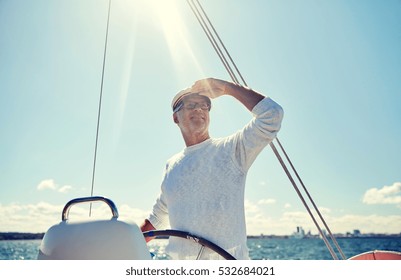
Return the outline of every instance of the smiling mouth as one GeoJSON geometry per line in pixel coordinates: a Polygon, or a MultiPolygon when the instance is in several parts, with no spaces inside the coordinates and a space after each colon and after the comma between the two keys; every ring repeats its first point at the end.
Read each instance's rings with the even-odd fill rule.
{"type": "Polygon", "coordinates": [[[205,116],[201,115],[193,115],[192,114],[191,119],[200,119],[205,120],[205,116]]]}

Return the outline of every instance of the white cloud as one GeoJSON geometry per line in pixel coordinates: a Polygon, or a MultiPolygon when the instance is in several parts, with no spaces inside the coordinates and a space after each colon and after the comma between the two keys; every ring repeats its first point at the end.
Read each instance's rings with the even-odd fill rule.
{"type": "MultiPolygon", "coordinates": [[[[331,209],[330,209],[326,207],[318,207],[319,212],[323,215],[329,215],[327,214],[331,213],[331,209]]],[[[312,211],[315,214],[313,215],[317,215],[317,213],[313,208],[312,211]]]]}
{"type": "MultiPolygon", "coordinates": [[[[40,202],[36,204],[26,204],[26,205],[11,203],[13,204],[4,205],[0,204],[0,232],[30,232],[34,233],[39,232],[45,232],[52,226],[61,222],[61,217],[64,205],[57,205],[44,202],[40,202]]],[[[89,218],[89,203],[87,204],[77,205],[73,205],[70,209],[68,217],[70,221],[81,221],[91,219],[110,219],[112,215],[108,206],[104,204],[93,203],[92,208],[92,214],[89,218]]],[[[149,211],[133,208],[127,205],[122,205],[119,209],[119,219],[128,223],[135,223],[140,225],[147,216],[149,211]]]]}
{"type": "Polygon", "coordinates": [[[263,199],[259,200],[257,204],[261,205],[272,204],[276,203],[276,200],[274,199],[263,199]]]}
{"type": "MultiPolygon", "coordinates": [[[[247,200],[245,204],[246,213],[247,229],[248,234],[253,235],[265,234],[288,235],[294,232],[297,226],[303,227],[305,231],[311,231],[313,235],[318,233],[318,229],[310,216],[306,210],[300,211],[289,211],[289,207],[278,216],[272,217],[262,211],[259,204],[247,200]]],[[[351,213],[339,216],[333,216],[331,209],[323,207],[319,207],[320,212],[329,228],[332,233],[342,233],[351,232],[355,229],[359,229],[363,233],[401,233],[401,215],[395,215],[384,216],[378,215],[354,215],[351,213]]],[[[321,229],[324,229],[324,225],[320,220],[315,210],[310,209],[321,229]]]]}
{"type": "Polygon", "coordinates": [[[147,218],[148,218],[149,212],[149,211],[136,208],[133,208],[127,205],[121,205],[123,206],[119,207],[120,217],[123,220],[130,223],[135,223],[139,225],[147,218]]]}
{"type": "Polygon", "coordinates": [[[72,188],[72,186],[68,185],[61,186],[61,187],[55,183],[54,179],[47,179],[43,180],[38,184],[36,188],[40,191],[47,190],[51,190],[56,191],[61,193],[65,193],[69,192],[72,188]]]}
{"type": "Polygon", "coordinates": [[[393,185],[389,186],[385,186],[380,189],[376,188],[372,188],[366,191],[363,197],[363,203],[368,204],[394,204],[398,206],[399,207],[401,207],[401,182],[395,182],[393,185]]]}
{"type": "Polygon", "coordinates": [[[253,203],[249,200],[246,199],[244,203],[245,207],[245,212],[248,213],[259,213],[260,211],[257,205],[253,203]]]}
{"type": "Polygon", "coordinates": [[[366,215],[368,216],[360,215],[354,215],[350,214],[338,217],[334,217],[330,219],[329,225],[332,224],[333,226],[332,232],[343,232],[351,231],[355,229],[359,229],[363,233],[401,233],[401,216],[397,215],[384,216],[378,215],[366,215]]]}
{"type": "Polygon", "coordinates": [[[68,185],[67,185],[60,187],[58,190],[58,192],[62,193],[66,193],[70,191],[72,188],[72,186],[68,185]]]}
{"type": "Polygon", "coordinates": [[[47,179],[42,181],[38,184],[37,189],[41,191],[42,190],[49,189],[54,190],[56,189],[56,185],[53,179],[47,179]]]}
{"type": "Polygon", "coordinates": [[[24,205],[18,204],[0,205],[0,231],[5,232],[33,232],[33,233],[46,231],[53,224],[60,222],[61,212],[64,206],[60,205],[54,205],[43,202],[35,204],[28,204],[24,205]]]}
{"type": "MultiPolygon", "coordinates": [[[[45,202],[41,202],[36,204],[12,204],[4,205],[0,204],[0,232],[7,232],[11,231],[22,232],[45,232],[53,225],[60,223],[61,219],[61,215],[64,205],[58,205],[45,202]]],[[[311,231],[314,235],[318,232],[312,220],[306,211],[284,211],[278,216],[270,216],[258,203],[254,203],[247,199],[245,203],[246,214],[247,230],[248,234],[254,235],[265,234],[288,235],[295,231],[297,226],[302,226],[305,231],[311,231]]],[[[329,209],[322,208],[320,210],[328,225],[333,233],[344,233],[359,229],[363,233],[399,233],[401,230],[401,215],[396,215],[385,216],[377,215],[354,215],[351,213],[339,216],[333,216],[329,209]]],[[[91,218],[89,218],[89,204],[75,205],[71,207],[68,218],[72,221],[79,221],[93,219],[109,219],[111,216],[111,212],[108,206],[103,203],[93,203],[91,218]]],[[[121,205],[118,210],[120,215],[119,219],[128,223],[137,223],[139,226],[148,215],[148,211],[141,209],[131,207],[127,205],[121,205]]]]}

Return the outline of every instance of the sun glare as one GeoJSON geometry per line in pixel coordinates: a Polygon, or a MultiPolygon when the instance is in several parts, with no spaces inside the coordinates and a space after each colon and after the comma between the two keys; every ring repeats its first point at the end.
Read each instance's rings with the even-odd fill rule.
{"type": "MultiPolygon", "coordinates": [[[[190,8],[185,1],[181,0],[126,0],[125,7],[122,11],[124,14],[129,13],[131,18],[135,23],[135,32],[158,32],[164,40],[169,52],[177,79],[185,79],[185,73],[188,73],[187,69],[190,68],[200,73],[204,72],[193,49],[194,43],[192,42],[200,36],[193,37],[191,30],[188,30],[188,26],[192,26],[192,24],[188,24],[187,20],[191,20],[196,21],[195,18],[191,18],[192,14],[190,8]]],[[[195,31],[200,33],[200,30],[195,31]]]]}
{"type": "Polygon", "coordinates": [[[159,22],[164,34],[166,40],[172,54],[178,51],[183,44],[186,40],[185,31],[185,26],[183,22],[182,17],[178,9],[177,1],[173,0],[162,1],[152,0],[150,2],[156,3],[153,7],[156,17],[159,22]]]}
{"type": "Polygon", "coordinates": [[[169,49],[169,51],[173,60],[177,71],[189,62],[188,57],[190,57],[193,62],[200,71],[202,71],[200,65],[190,45],[189,33],[187,29],[187,25],[184,21],[183,11],[181,9],[190,8],[182,5],[183,1],[175,0],[148,0],[141,3],[147,7],[143,8],[148,11],[148,16],[153,19],[158,26],[160,26],[169,49]]]}

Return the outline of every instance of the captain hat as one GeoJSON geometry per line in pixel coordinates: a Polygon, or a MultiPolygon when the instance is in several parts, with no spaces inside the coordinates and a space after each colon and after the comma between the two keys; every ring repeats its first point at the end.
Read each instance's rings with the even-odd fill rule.
{"type": "MultiPolygon", "coordinates": [[[[182,103],[182,99],[186,96],[193,94],[200,94],[198,93],[191,92],[191,88],[186,88],[177,93],[174,97],[171,104],[172,109],[174,113],[180,110],[183,104],[182,103]]],[[[210,98],[206,96],[202,95],[203,96],[207,99],[209,104],[211,104],[210,98]]]]}

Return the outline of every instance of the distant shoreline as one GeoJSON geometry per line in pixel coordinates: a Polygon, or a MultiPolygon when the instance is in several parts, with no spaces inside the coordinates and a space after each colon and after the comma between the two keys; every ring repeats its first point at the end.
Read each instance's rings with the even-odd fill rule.
{"type": "MultiPolygon", "coordinates": [[[[43,239],[45,233],[34,233],[12,232],[0,232],[0,241],[13,240],[39,240],[43,239]]],[[[375,234],[371,233],[369,234],[361,234],[357,236],[353,235],[334,234],[335,238],[383,238],[381,237],[390,238],[401,238],[401,233],[397,234],[375,234]]],[[[294,237],[291,235],[249,235],[247,239],[290,239],[294,237]]],[[[309,239],[314,238],[321,238],[315,234],[311,236],[307,236],[303,238],[309,239]]]]}
{"type": "Polygon", "coordinates": [[[43,239],[44,233],[30,233],[12,232],[0,232],[0,241],[5,240],[28,240],[43,239]]]}
{"type": "MultiPolygon", "coordinates": [[[[374,233],[370,233],[368,234],[351,235],[339,234],[333,234],[336,239],[357,238],[401,238],[401,233],[397,234],[387,234],[377,233],[379,234],[374,233]]],[[[300,238],[296,237],[294,237],[294,235],[248,235],[247,238],[250,239],[318,239],[322,238],[318,235],[304,235],[306,236],[300,238]]],[[[329,238],[329,236],[326,237],[329,238]]]]}

